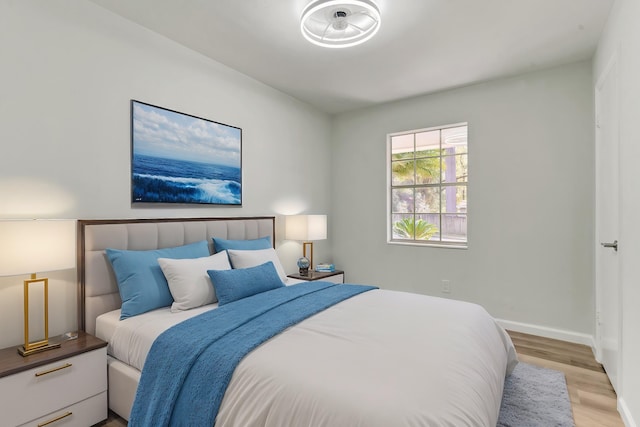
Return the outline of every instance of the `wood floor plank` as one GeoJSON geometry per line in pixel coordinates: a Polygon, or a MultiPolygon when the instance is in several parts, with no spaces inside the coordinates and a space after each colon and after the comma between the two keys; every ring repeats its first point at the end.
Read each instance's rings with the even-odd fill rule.
{"type": "Polygon", "coordinates": [[[585,368],[600,372],[604,372],[603,367],[594,359],[592,351],[590,347],[578,344],[568,343],[563,343],[562,341],[549,339],[548,345],[538,337],[534,339],[523,338],[521,333],[511,339],[519,353],[533,355],[542,358],[557,361],[566,364],[585,368]]]}

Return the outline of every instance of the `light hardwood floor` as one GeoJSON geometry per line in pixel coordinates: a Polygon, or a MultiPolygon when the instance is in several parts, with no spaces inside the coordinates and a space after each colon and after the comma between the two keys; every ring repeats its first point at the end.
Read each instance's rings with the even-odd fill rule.
{"type": "Polygon", "coordinates": [[[625,427],[617,410],[616,395],[601,365],[597,363],[590,347],[576,344],[509,331],[510,335],[518,353],[519,360],[535,365],[564,372],[566,380],[576,427],[625,427]]]}
{"type": "MultiPolygon", "coordinates": [[[[601,365],[597,363],[590,348],[586,346],[509,331],[511,337],[518,353],[519,360],[531,364],[564,372],[566,379],[576,427],[625,427],[616,408],[616,395],[601,365]]],[[[108,420],[100,425],[104,427],[122,427],[127,425],[126,421],[110,411],[108,420]]]]}

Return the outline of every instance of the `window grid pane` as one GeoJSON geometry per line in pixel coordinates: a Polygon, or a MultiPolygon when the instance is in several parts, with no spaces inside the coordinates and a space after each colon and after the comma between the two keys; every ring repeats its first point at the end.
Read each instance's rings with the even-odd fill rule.
{"type": "Polygon", "coordinates": [[[399,185],[413,185],[415,182],[415,160],[402,160],[392,162],[392,183],[394,186],[399,185]]]}
{"type": "Polygon", "coordinates": [[[415,210],[414,195],[415,190],[412,188],[403,188],[399,189],[392,189],[392,213],[412,213],[412,215],[415,210]]]}

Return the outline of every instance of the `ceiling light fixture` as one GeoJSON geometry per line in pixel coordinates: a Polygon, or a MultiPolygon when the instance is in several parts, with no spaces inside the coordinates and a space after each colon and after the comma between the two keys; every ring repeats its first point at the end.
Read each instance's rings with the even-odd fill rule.
{"type": "Polygon", "coordinates": [[[353,46],[363,43],[373,37],[379,29],[381,21],[379,9],[373,1],[369,0],[313,0],[303,11],[301,18],[301,31],[304,37],[312,43],[323,47],[334,48],[344,48],[353,46]]]}

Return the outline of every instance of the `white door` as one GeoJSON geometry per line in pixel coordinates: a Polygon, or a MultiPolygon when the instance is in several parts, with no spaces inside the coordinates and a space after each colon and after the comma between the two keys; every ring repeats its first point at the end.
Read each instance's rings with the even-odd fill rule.
{"type": "Polygon", "coordinates": [[[614,54],[607,67],[600,77],[596,86],[595,100],[596,116],[596,258],[596,332],[597,356],[604,367],[614,388],[618,391],[620,386],[621,314],[621,289],[619,279],[619,254],[616,245],[620,239],[620,250],[623,250],[623,242],[619,233],[619,140],[618,73],[617,55],[614,54]]]}

